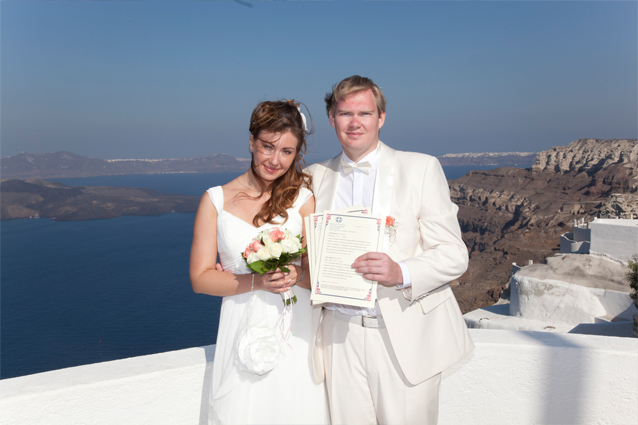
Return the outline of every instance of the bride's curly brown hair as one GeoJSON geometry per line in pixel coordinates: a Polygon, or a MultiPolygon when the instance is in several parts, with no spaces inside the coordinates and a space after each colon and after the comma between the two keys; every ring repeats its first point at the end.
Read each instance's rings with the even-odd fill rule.
{"type": "MultiPolygon", "coordinates": [[[[280,216],[284,218],[284,223],[288,218],[287,209],[291,208],[299,193],[300,188],[305,187],[311,190],[312,177],[302,171],[306,166],[304,159],[307,146],[305,136],[311,134],[312,129],[306,130],[301,113],[298,108],[300,104],[292,100],[265,101],[258,104],[252,113],[250,122],[249,131],[254,141],[258,139],[262,131],[270,132],[281,135],[289,131],[298,139],[294,160],[288,170],[281,176],[274,181],[270,187],[272,196],[264,204],[253,220],[253,225],[258,226],[262,223],[268,223],[275,224],[274,219],[280,216]]],[[[268,187],[265,181],[257,173],[254,162],[254,157],[251,152],[251,171],[260,186],[262,195],[268,187]]]]}

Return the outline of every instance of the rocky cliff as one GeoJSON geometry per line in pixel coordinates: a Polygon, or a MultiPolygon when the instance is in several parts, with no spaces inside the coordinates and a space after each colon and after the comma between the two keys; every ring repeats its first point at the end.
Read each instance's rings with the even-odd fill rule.
{"type": "Polygon", "coordinates": [[[437,157],[441,164],[445,166],[488,166],[501,167],[505,166],[518,167],[531,167],[535,162],[537,153],[531,152],[487,152],[483,153],[463,153],[447,154],[437,157]]]}
{"type": "MultiPolygon", "coordinates": [[[[625,164],[629,168],[635,169],[638,158],[638,145],[634,139],[614,139],[610,140],[596,139],[581,139],[571,143],[567,146],[554,147],[550,150],[539,153],[536,158],[536,164],[531,167],[535,171],[542,171],[547,170],[559,173],[576,172],[574,173],[587,172],[592,173],[614,164],[625,164]]],[[[634,181],[638,184],[638,175],[634,181]]]]}
{"type": "Polygon", "coordinates": [[[573,220],[583,218],[590,222],[594,217],[638,216],[638,140],[617,140],[581,139],[563,147],[558,147],[539,153],[535,164],[531,169],[503,168],[486,171],[473,171],[458,179],[449,182],[452,200],[459,206],[459,220],[470,255],[470,266],[467,273],[453,284],[463,311],[469,311],[495,302],[508,281],[512,262],[522,265],[531,260],[538,263],[559,250],[559,235],[572,229],[573,220]]]}

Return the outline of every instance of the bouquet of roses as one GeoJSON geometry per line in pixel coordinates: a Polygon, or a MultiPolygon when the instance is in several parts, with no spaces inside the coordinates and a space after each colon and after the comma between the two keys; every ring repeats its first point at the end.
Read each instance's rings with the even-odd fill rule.
{"type": "MultiPolygon", "coordinates": [[[[302,237],[299,235],[294,235],[288,230],[282,230],[277,227],[271,229],[261,231],[246,248],[242,255],[248,266],[251,270],[258,273],[262,276],[269,271],[274,271],[278,269],[287,273],[291,271],[284,265],[286,265],[299,258],[302,254],[306,252],[306,248],[302,248],[302,237]]],[[[288,292],[281,293],[282,299],[285,305],[293,304],[298,300],[291,288],[288,292]]]]}

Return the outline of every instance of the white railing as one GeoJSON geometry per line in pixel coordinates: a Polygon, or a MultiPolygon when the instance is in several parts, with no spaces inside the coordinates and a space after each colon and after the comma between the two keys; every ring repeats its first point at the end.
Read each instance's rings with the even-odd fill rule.
{"type": "MultiPolygon", "coordinates": [[[[476,425],[523,424],[637,424],[638,418],[638,339],[550,333],[470,329],[477,348],[466,359],[444,372],[441,390],[439,425],[471,424],[476,425]]],[[[83,424],[207,424],[207,409],[214,345],[65,369],[0,381],[0,423],[9,425],[38,424],[62,425],[83,424]]]]}

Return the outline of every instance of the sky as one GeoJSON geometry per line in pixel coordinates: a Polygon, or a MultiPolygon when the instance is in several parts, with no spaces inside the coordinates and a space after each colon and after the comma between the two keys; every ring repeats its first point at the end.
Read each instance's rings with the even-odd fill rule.
{"type": "Polygon", "coordinates": [[[382,88],[387,100],[387,116],[380,138],[393,148],[439,155],[447,153],[478,152],[542,151],[582,138],[638,138],[638,10],[636,1],[498,1],[494,2],[430,1],[399,2],[317,1],[1,1],[0,8],[0,153],[3,158],[23,152],[42,153],[65,150],[93,158],[181,158],[221,153],[248,158],[248,124],[251,112],[260,100],[293,99],[303,102],[311,114],[314,132],[309,138],[308,164],[338,154],[340,147],[326,116],[323,96],[341,79],[356,74],[369,77],[382,88]]]}

